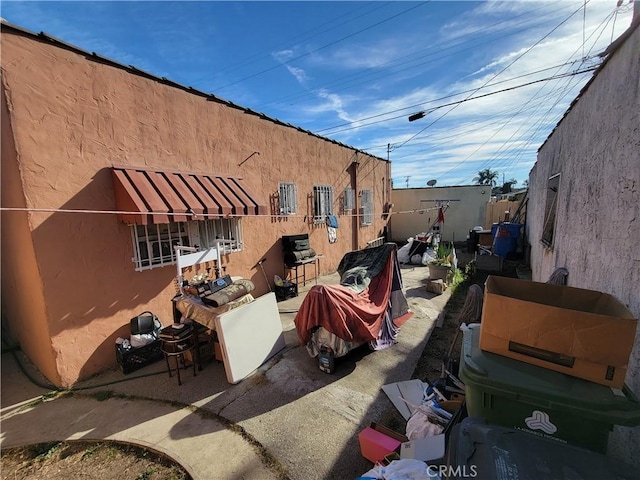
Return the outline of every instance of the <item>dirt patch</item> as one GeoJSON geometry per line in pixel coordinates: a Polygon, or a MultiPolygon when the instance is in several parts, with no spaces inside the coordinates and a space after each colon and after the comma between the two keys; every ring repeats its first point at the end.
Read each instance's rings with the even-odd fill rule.
{"type": "Polygon", "coordinates": [[[191,476],[178,464],[165,456],[142,448],[122,443],[105,441],[99,442],[69,441],[38,444],[24,447],[3,449],[1,459],[2,463],[1,480],[41,480],[45,479],[78,478],[90,480],[191,480],[191,476]]]}
{"type": "Polygon", "coordinates": [[[504,262],[502,272],[493,272],[477,270],[462,283],[458,285],[452,294],[443,311],[444,317],[443,325],[434,329],[426,345],[422,355],[411,378],[419,379],[424,382],[437,380],[441,376],[443,360],[449,359],[453,373],[457,373],[457,366],[459,362],[462,338],[462,334],[455,335],[459,330],[459,315],[465,303],[469,289],[473,285],[479,285],[484,292],[484,284],[489,275],[516,277],[516,263],[504,262]]]}

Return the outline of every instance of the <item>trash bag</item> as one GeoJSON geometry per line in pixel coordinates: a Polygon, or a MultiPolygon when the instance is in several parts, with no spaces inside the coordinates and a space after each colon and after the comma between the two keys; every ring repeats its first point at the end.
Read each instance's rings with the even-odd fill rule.
{"type": "Polygon", "coordinates": [[[413,255],[410,260],[411,260],[410,263],[414,265],[420,265],[422,261],[422,256],[418,254],[414,255],[413,255]]]}
{"type": "Polygon", "coordinates": [[[423,253],[421,261],[422,265],[427,265],[432,262],[435,262],[437,259],[437,255],[435,251],[431,248],[429,248],[423,253]]]}
{"type": "Polygon", "coordinates": [[[369,478],[379,480],[419,480],[436,479],[440,478],[438,474],[438,470],[434,468],[430,468],[425,462],[414,459],[403,459],[391,461],[388,466],[378,465],[361,476],[361,478],[369,478]]]}
{"type": "Polygon", "coordinates": [[[130,336],[130,341],[131,347],[136,348],[144,346],[149,344],[155,341],[157,337],[155,333],[149,333],[147,334],[134,334],[130,336]]]}
{"type": "Polygon", "coordinates": [[[437,435],[443,432],[444,428],[441,426],[431,422],[425,412],[419,409],[408,419],[406,427],[406,435],[409,440],[415,440],[429,437],[437,435]]]}
{"type": "Polygon", "coordinates": [[[397,258],[400,263],[403,264],[409,263],[410,259],[410,256],[409,258],[411,248],[413,241],[413,237],[411,237],[407,239],[408,243],[402,247],[398,249],[397,254],[397,258]]]}

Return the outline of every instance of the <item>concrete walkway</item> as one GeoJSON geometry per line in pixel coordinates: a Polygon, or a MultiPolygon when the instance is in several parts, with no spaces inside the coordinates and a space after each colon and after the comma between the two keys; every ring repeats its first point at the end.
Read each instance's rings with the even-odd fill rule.
{"type": "MultiPolygon", "coordinates": [[[[279,303],[287,347],[246,379],[235,385],[227,383],[223,364],[211,361],[194,377],[189,369],[183,372],[183,386],[178,386],[176,378],[169,378],[162,361],[127,375],[113,369],[76,386],[72,392],[55,396],[46,388],[36,385],[29,377],[44,386],[47,382],[19,351],[17,364],[12,353],[2,354],[1,427],[0,447],[4,448],[47,441],[112,439],[138,444],[166,454],[184,466],[194,479],[306,479],[355,479],[373,466],[360,456],[357,433],[394,407],[380,388],[385,384],[410,379],[436,321],[449,297],[449,291],[437,296],[425,291],[424,280],[429,276],[427,267],[405,266],[402,270],[405,292],[414,316],[402,326],[397,345],[382,351],[370,352],[365,346],[339,359],[337,371],[330,376],[319,370],[316,359],[310,357],[304,347],[298,346],[294,323],[295,313],[311,285],[307,284],[298,297],[279,303]]],[[[335,274],[319,278],[319,283],[336,284],[339,278],[335,274]]]]}

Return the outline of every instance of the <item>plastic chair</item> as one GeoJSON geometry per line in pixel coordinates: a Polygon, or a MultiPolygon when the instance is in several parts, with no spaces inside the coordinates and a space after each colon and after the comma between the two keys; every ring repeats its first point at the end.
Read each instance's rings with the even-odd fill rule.
{"type": "Polygon", "coordinates": [[[181,385],[180,366],[186,369],[185,352],[191,352],[194,378],[196,375],[196,365],[198,357],[196,337],[192,326],[183,327],[189,329],[187,333],[181,333],[181,335],[172,335],[166,331],[161,331],[160,338],[162,341],[162,345],[161,349],[164,355],[169,375],[171,378],[173,369],[170,363],[170,358],[175,358],[175,369],[178,379],[178,384],[181,385]]]}

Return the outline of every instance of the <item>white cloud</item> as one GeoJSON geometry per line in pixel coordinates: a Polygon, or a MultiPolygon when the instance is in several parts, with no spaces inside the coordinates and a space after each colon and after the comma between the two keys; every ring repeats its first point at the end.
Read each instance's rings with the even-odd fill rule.
{"type": "Polygon", "coordinates": [[[302,68],[295,67],[288,65],[286,65],[286,67],[290,73],[294,76],[299,83],[304,84],[309,78],[305,71],[306,70],[300,69],[302,68]]]}
{"type": "Polygon", "coordinates": [[[349,122],[355,122],[356,120],[347,113],[344,107],[344,103],[342,97],[336,94],[331,93],[326,90],[322,89],[317,92],[317,96],[325,101],[323,103],[313,108],[307,109],[308,111],[318,113],[330,111],[335,112],[340,119],[349,122]]]}
{"type": "Polygon", "coordinates": [[[291,49],[287,49],[278,51],[272,53],[272,57],[278,61],[284,63],[285,63],[293,58],[295,54],[293,50],[291,49]]]}

